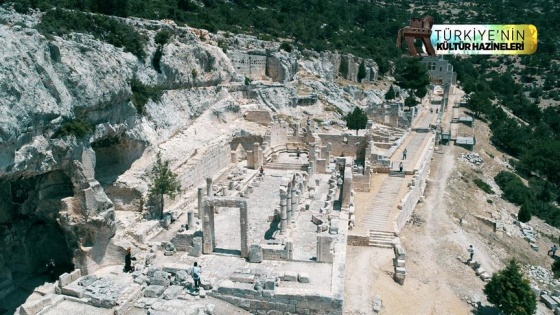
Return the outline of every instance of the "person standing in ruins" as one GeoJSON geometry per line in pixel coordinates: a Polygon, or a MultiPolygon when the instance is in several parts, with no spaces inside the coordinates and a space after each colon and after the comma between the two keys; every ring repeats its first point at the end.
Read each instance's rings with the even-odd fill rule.
{"type": "Polygon", "coordinates": [[[296,158],[299,159],[300,157],[300,152],[301,154],[299,147],[297,147],[296,152],[296,158]]]}
{"type": "Polygon", "coordinates": [[[194,265],[192,269],[192,277],[194,281],[195,290],[198,291],[201,283],[200,278],[201,268],[199,267],[197,262],[194,262],[194,265]]]}
{"type": "Polygon", "coordinates": [[[553,243],[553,245],[549,251],[548,251],[547,255],[551,255],[549,254],[552,253],[552,257],[554,257],[556,252],[558,248],[555,243],[554,245],[553,243]]]}
{"type": "Polygon", "coordinates": [[[407,149],[405,148],[403,152],[403,158],[401,159],[406,160],[407,154],[407,149]]]}
{"type": "Polygon", "coordinates": [[[259,173],[260,171],[260,176],[263,176],[264,174],[264,170],[262,166],[260,166],[259,173]]]}
{"type": "Polygon", "coordinates": [[[132,262],[131,249],[129,246],[126,251],[125,259],[125,263],[124,272],[126,272],[127,273],[132,271],[131,260],[132,262]]]}
{"type": "Polygon", "coordinates": [[[470,246],[468,250],[469,254],[470,252],[470,257],[468,261],[469,262],[471,262],[473,259],[474,253],[474,249],[473,245],[470,245],[470,246]]]}
{"type": "Polygon", "coordinates": [[[399,167],[399,171],[402,172],[403,170],[403,164],[404,163],[400,162],[399,167]]]}

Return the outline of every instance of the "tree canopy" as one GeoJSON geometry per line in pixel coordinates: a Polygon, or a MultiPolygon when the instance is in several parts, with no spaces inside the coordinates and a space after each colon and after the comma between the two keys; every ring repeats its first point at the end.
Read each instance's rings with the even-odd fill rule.
{"type": "Polygon", "coordinates": [[[421,98],[427,94],[427,86],[431,83],[425,65],[421,62],[419,58],[404,58],[398,61],[395,73],[395,77],[397,85],[410,91],[415,96],[421,98]]]}
{"type": "Polygon", "coordinates": [[[366,113],[359,107],[355,107],[353,111],[346,116],[345,118],[348,128],[352,130],[356,130],[356,134],[357,136],[359,130],[361,129],[365,129],[367,125],[368,118],[366,113]]]}
{"type": "Polygon", "coordinates": [[[392,100],[396,98],[396,94],[394,89],[392,84],[389,89],[385,95],[385,100],[392,100]]]}
{"type": "Polygon", "coordinates": [[[529,281],[523,277],[519,264],[513,259],[504,269],[494,273],[491,279],[485,286],[484,291],[489,302],[493,304],[501,311],[506,314],[527,315],[532,315],[536,310],[536,297],[530,286],[529,281]]]}
{"type": "Polygon", "coordinates": [[[164,206],[164,195],[168,195],[173,200],[177,194],[181,192],[181,185],[177,177],[179,177],[170,169],[168,160],[163,161],[159,151],[156,155],[156,160],[153,166],[147,175],[148,175],[150,180],[149,189],[149,197],[157,203],[157,212],[159,212],[159,217],[162,218],[164,206]]]}

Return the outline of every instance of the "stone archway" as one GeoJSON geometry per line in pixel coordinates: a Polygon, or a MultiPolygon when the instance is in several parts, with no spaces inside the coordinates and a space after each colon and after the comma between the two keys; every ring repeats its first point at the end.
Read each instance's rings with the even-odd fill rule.
{"type": "Polygon", "coordinates": [[[203,215],[203,224],[202,228],[203,232],[203,254],[211,254],[214,250],[216,246],[214,216],[214,207],[224,207],[239,208],[240,212],[241,250],[241,257],[248,258],[249,254],[249,250],[247,242],[248,236],[248,219],[247,202],[245,199],[233,197],[206,197],[203,201],[204,212],[203,215]]]}

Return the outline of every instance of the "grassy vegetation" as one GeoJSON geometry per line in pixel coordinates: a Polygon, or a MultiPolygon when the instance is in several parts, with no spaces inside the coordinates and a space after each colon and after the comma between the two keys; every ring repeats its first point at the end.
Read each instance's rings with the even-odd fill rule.
{"type": "Polygon", "coordinates": [[[489,194],[493,194],[495,193],[492,189],[490,185],[485,182],[481,179],[477,178],[476,177],[473,181],[480,189],[489,194]]]}
{"type": "Polygon", "coordinates": [[[86,33],[90,34],[99,39],[107,42],[117,47],[123,47],[125,51],[130,52],[142,60],[146,55],[144,47],[147,40],[132,27],[114,18],[101,15],[94,15],[81,12],[75,12],[64,10],[48,10],[43,16],[41,22],[37,27],[40,32],[44,34],[64,35],[71,32],[86,33]]]}
{"type": "Polygon", "coordinates": [[[84,120],[80,119],[75,119],[64,122],[60,129],[55,133],[54,138],[58,138],[70,135],[74,135],[77,138],[83,138],[88,135],[92,133],[92,125],[88,122],[84,120]]]}
{"type": "Polygon", "coordinates": [[[145,85],[136,78],[131,79],[131,89],[133,93],[132,101],[139,114],[145,114],[145,106],[147,102],[151,99],[155,102],[159,102],[163,93],[163,89],[159,87],[153,86],[149,86],[145,85]]]}

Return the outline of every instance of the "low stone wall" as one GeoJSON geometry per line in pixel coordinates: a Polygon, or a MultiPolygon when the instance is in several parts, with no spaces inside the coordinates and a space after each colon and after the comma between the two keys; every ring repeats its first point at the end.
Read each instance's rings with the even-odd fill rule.
{"type": "Polygon", "coordinates": [[[397,218],[394,222],[395,233],[399,233],[408,220],[420,198],[424,192],[426,185],[426,179],[429,172],[431,158],[432,158],[434,147],[434,141],[435,135],[433,135],[428,139],[428,143],[425,147],[415,167],[413,179],[409,190],[401,201],[398,207],[401,210],[397,218]]]}
{"type": "Polygon", "coordinates": [[[244,115],[245,120],[258,123],[263,125],[267,125],[271,123],[273,120],[269,111],[265,110],[248,110],[244,115]]]}
{"type": "Polygon", "coordinates": [[[273,290],[254,290],[251,285],[246,286],[242,286],[242,284],[230,282],[226,284],[222,283],[217,291],[209,293],[208,295],[221,299],[255,314],[267,314],[268,311],[273,310],[280,312],[288,312],[294,314],[311,314],[342,315],[342,310],[343,302],[342,298],[335,298],[328,292],[311,292],[307,290],[286,288],[276,288],[273,290]]]}
{"type": "Polygon", "coordinates": [[[369,237],[365,235],[355,235],[349,234],[347,238],[347,245],[352,246],[369,246],[369,237]]]}
{"type": "Polygon", "coordinates": [[[280,245],[266,244],[260,245],[262,249],[263,253],[263,260],[293,260],[293,250],[291,250],[292,244],[293,243],[289,242],[284,245],[280,245]]]}

